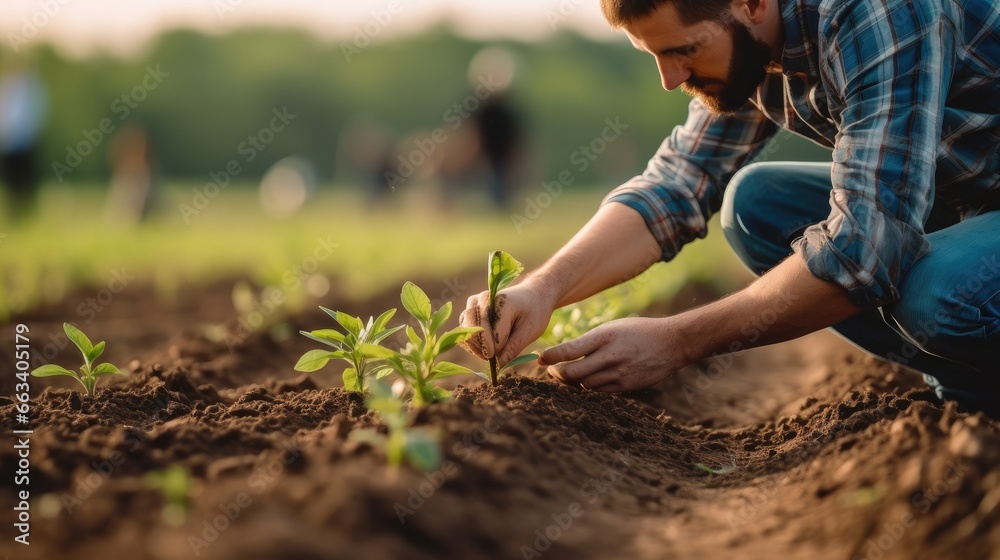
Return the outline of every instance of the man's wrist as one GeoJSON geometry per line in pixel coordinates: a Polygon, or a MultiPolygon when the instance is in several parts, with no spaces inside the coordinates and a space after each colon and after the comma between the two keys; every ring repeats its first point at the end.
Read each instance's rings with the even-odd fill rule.
{"type": "Polygon", "coordinates": [[[553,311],[560,306],[559,303],[565,294],[562,285],[559,279],[541,270],[537,270],[526,276],[521,285],[531,291],[539,298],[548,311],[553,311]]]}

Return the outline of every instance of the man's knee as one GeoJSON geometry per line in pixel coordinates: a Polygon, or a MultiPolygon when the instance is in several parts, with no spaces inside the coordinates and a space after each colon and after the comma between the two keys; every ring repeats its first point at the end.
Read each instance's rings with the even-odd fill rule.
{"type": "Polygon", "coordinates": [[[986,345],[988,326],[997,321],[997,317],[991,317],[983,311],[989,308],[989,303],[980,295],[964,291],[962,282],[935,282],[907,279],[901,288],[899,300],[888,307],[889,314],[912,342],[924,351],[954,359],[960,358],[957,353],[967,351],[970,345],[986,345]]]}
{"type": "Polygon", "coordinates": [[[746,166],[734,175],[727,186],[720,212],[721,227],[728,243],[746,266],[753,272],[758,275],[774,266],[790,253],[790,249],[777,242],[780,235],[781,223],[774,211],[778,203],[776,197],[781,195],[781,189],[775,186],[789,179],[787,172],[782,175],[779,167],[772,164],[757,163],[746,166]]]}

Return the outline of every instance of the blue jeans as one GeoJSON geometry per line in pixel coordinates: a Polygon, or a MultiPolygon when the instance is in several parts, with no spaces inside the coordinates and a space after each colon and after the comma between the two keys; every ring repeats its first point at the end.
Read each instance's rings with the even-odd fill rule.
{"type": "MultiPolygon", "coordinates": [[[[918,371],[941,398],[958,401],[961,408],[1000,417],[1000,225],[1000,211],[992,211],[957,223],[935,210],[925,229],[932,249],[913,266],[899,283],[900,300],[881,308],[867,310],[831,328],[868,353],[918,371]]],[[[810,225],[825,219],[830,212],[831,167],[828,163],[769,163],[750,164],[735,175],[727,188],[721,212],[722,228],[730,245],[748,268],[759,276],[791,254],[790,244],[810,225]]]]}

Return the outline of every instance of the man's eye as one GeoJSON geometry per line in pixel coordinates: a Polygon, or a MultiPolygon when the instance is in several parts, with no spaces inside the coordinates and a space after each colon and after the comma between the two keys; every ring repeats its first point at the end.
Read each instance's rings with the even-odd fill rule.
{"type": "Polygon", "coordinates": [[[690,45],[676,52],[681,56],[690,57],[694,55],[697,51],[698,47],[694,45],[690,45]]]}

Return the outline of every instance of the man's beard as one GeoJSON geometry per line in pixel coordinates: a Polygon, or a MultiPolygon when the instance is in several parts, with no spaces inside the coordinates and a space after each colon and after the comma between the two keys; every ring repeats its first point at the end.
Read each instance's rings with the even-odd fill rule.
{"type": "Polygon", "coordinates": [[[754,37],[746,26],[733,20],[727,26],[732,37],[733,52],[728,73],[724,80],[704,78],[693,76],[682,84],[682,90],[691,95],[695,96],[712,111],[718,114],[731,114],[743,107],[760,84],[764,81],[771,58],[770,46],[754,37]]]}

